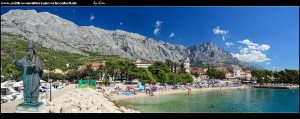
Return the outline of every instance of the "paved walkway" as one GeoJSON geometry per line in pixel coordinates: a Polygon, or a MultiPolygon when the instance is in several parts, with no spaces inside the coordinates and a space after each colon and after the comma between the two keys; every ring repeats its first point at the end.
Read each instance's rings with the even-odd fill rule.
{"type": "MultiPolygon", "coordinates": [[[[10,101],[6,103],[1,104],[1,113],[14,113],[15,109],[17,105],[23,102],[23,99],[16,99],[18,100],[10,101]]],[[[66,86],[62,89],[58,90],[52,92],[52,100],[53,100],[63,95],[68,93],[69,92],[74,90],[76,85],[75,84],[71,84],[71,85],[66,86]]],[[[46,96],[46,94],[44,93],[42,94],[40,94],[40,96],[39,101],[41,98],[41,96],[46,96]]],[[[49,97],[50,99],[50,94],[49,97]]]]}

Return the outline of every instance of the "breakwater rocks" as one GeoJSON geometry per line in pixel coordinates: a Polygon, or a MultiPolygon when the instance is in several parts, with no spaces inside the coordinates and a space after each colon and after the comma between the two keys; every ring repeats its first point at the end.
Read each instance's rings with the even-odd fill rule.
{"type": "Polygon", "coordinates": [[[131,109],[127,109],[123,106],[118,107],[113,103],[103,96],[103,94],[92,89],[87,88],[85,89],[75,89],[75,90],[56,99],[52,101],[47,103],[46,108],[47,112],[52,113],[139,113],[141,112],[131,109]]]}

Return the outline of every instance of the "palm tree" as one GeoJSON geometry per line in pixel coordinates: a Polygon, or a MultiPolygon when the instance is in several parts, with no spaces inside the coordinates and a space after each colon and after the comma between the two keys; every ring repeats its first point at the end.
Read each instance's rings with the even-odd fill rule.
{"type": "Polygon", "coordinates": [[[131,62],[125,62],[125,66],[123,70],[124,73],[126,77],[126,79],[127,81],[129,77],[132,73],[132,69],[133,71],[136,66],[136,65],[131,62]]]}
{"type": "Polygon", "coordinates": [[[107,67],[108,70],[107,71],[110,76],[112,76],[113,81],[115,76],[116,70],[117,68],[118,70],[118,66],[116,62],[114,61],[109,61],[108,64],[108,69],[107,67]]]}
{"type": "Polygon", "coordinates": [[[103,73],[106,71],[106,67],[102,65],[101,64],[97,70],[98,74],[99,72],[100,80],[102,80],[103,73]]]}
{"type": "Polygon", "coordinates": [[[86,76],[91,78],[92,76],[93,78],[94,72],[94,71],[91,66],[91,64],[87,65],[87,67],[88,68],[84,69],[83,73],[85,77],[86,77],[86,76]]]}

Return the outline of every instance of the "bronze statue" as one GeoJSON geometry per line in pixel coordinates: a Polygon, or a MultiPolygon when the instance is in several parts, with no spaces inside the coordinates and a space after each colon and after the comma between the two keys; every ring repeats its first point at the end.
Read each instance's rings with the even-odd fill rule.
{"type": "Polygon", "coordinates": [[[14,63],[16,67],[22,70],[23,78],[23,82],[24,90],[23,89],[24,102],[21,104],[30,105],[37,105],[38,103],[39,93],[40,81],[42,77],[43,72],[42,65],[37,55],[37,53],[34,48],[34,44],[33,41],[29,41],[29,44],[27,50],[27,56],[26,56],[20,60],[17,59],[15,52],[12,48],[12,52],[13,62],[14,63]]]}

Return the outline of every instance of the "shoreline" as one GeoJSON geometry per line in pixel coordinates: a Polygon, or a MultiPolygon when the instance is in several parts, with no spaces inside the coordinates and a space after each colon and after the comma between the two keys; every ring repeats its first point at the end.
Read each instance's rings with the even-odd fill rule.
{"type": "MultiPolygon", "coordinates": [[[[112,97],[112,102],[116,102],[120,100],[134,98],[140,98],[149,96],[151,95],[147,95],[144,93],[137,93],[137,95],[130,95],[130,96],[114,94],[112,97]]],[[[161,91],[152,92],[154,93],[154,96],[165,95],[176,94],[180,93],[184,93],[188,94],[188,90],[184,90],[179,89],[175,90],[161,91]]],[[[215,87],[213,88],[204,88],[200,89],[192,88],[191,93],[195,92],[194,91],[198,92],[201,91],[205,91],[220,90],[220,88],[219,87],[215,87]]],[[[221,90],[239,89],[240,89],[249,88],[247,87],[222,87],[221,90]]]]}

